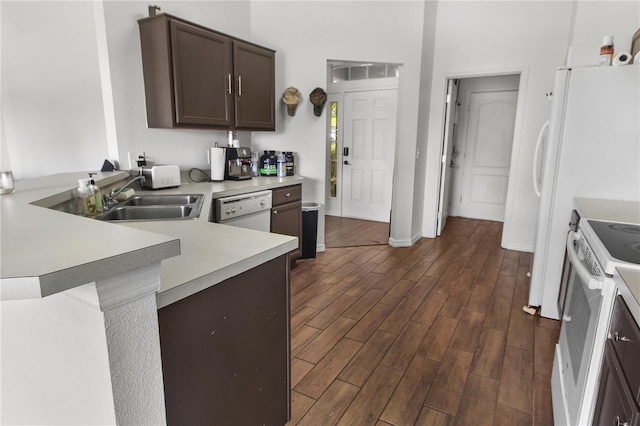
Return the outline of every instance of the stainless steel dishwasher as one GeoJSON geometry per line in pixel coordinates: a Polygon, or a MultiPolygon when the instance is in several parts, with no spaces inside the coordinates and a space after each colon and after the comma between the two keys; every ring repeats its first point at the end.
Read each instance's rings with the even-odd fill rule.
{"type": "Polygon", "coordinates": [[[272,203],[272,192],[269,190],[268,190],[215,199],[213,221],[217,223],[262,231],[266,232],[270,232],[271,211],[272,203]]]}

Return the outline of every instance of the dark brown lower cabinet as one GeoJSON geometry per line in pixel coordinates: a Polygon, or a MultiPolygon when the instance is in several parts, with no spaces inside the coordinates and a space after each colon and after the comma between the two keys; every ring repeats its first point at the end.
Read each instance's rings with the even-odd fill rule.
{"type": "Polygon", "coordinates": [[[621,296],[616,296],[609,332],[609,337],[605,343],[603,362],[600,374],[600,380],[594,416],[593,425],[611,425],[640,426],[640,369],[639,365],[640,355],[640,329],[634,319],[628,307],[621,296]]]}
{"type": "Polygon", "coordinates": [[[295,262],[302,254],[301,244],[302,230],[302,201],[301,203],[302,191],[301,184],[275,189],[272,192],[271,231],[273,233],[294,236],[298,238],[298,247],[289,253],[291,260],[295,262]]]}
{"type": "Polygon", "coordinates": [[[167,420],[168,425],[284,425],[290,418],[290,389],[289,266],[288,255],[284,255],[158,310],[167,420]]]}
{"type": "Polygon", "coordinates": [[[640,425],[640,414],[638,411],[637,404],[633,397],[629,391],[627,382],[624,373],[615,353],[611,339],[606,341],[598,395],[594,416],[593,425],[603,425],[636,426],[640,425]]]}

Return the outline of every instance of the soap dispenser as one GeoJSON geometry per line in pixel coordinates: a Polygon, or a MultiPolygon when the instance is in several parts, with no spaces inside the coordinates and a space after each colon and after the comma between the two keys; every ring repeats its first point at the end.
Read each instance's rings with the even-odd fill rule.
{"type": "Polygon", "coordinates": [[[92,192],[92,193],[95,198],[95,215],[101,215],[104,211],[102,194],[100,189],[95,182],[93,178],[94,173],[89,173],[89,188],[92,192]]]}
{"type": "Polygon", "coordinates": [[[79,179],[78,181],[77,196],[79,212],[80,215],[93,218],[96,214],[96,204],[95,197],[92,190],[89,186],[90,182],[90,179],[79,179]]]}

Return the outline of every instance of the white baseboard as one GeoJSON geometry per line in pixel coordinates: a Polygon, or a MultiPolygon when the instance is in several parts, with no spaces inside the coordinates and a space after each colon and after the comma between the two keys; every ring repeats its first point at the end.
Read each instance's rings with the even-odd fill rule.
{"type": "Polygon", "coordinates": [[[389,238],[389,245],[393,247],[409,247],[413,245],[422,237],[420,233],[415,235],[410,239],[399,240],[391,238],[389,238]]]}
{"type": "Polygon", "coordinates": [[[506,249],[511,250],[525,252],[529,252],[533,253],[534,252],[534,248],[530,245],[520,244],[508,244],[502,247],[506,249]]]}

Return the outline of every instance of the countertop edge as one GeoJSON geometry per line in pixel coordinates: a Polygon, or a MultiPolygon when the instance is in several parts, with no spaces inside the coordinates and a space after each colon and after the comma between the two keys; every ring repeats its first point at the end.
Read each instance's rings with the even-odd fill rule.
{"type": "Polygon", "coordinates": [[[106,278],[122,274],[176,256],[180,255],[180,240],[175,238],[169,241],[145,247],[129,252],[125,252],[98,260],[38,276],[4,278],[0,278],[0,301],[42,298],[93,282],[99,281],[106,278]]]}
{"type": "MultiPolygon", "coordinates": [[[[6,275],[0,278],[0,300],[11,300],[41,298],[92,282],[123,273],[177,256],[182,258],[181,241],[182,236],[151,230],[130,239],[120,247],[124,249],[98,250],[95,256],[86,256],[81,260],[73,260],[73,250],[69,251],[72,260],[63,262],[60,267],[41,268],[42,272],[30,273],[25,257],[22,266],[3,271],[6,275]]],[[[65,241],[69,244],[74,244],[72,237],[80,232],[103,234],[106,226],[119,226],[96,221],[95,225],[86,219],[70,216],[58,216],[62,213],[46,208],[60,201],[86,173],[69,173],[16,182],[18,191],[9,198],[1,198],[3,211],[6,207],[12,210],[12,221],[2,226],[14,227],[13,221],[20,226],[5,235],[2,242],[5,247],[12,246],[12,238],[17,238],[18,232],[39,232],[47,222],[61,222],[72,230],[77,220],[80,226],[68,233],[57,223],[48,239],[21,246],[20,251],[13,253],[2,261],[12,262],[11,257],[40,251],[40,247],[30,247],[45,241],[65,241]],[[23,212],[30,211],[35,222],[24,222],[23,212]]],[[[205,274],[199,278],[189,280],[165,291],[160,300],[176,300],[194,293],[206,282],[210,286],[295,249],[297,239],[292,237],[288,242],[276,241],[265,250],[205,274]]],[[[246,181],[200,182],[184,182],[180,187],[166,191],[167,193],[191,191],[198,186],[204,185],[207,205],[203,207],[201,217],[195,221],[199,223],[207,222],[211,200],[218,197],[301,184],[304,177],[295,176],[284,178],[256,178],[246,181]]],[[[98,173],[99,185],[112,183],[127,176],[124,172],[98,173]]],[[[109,245],[109,238],[123,238],[122,230],[107,234],[98,244],[109,245]]],[[[84,242],[77,248],[88,252],[89,246],[84,242]]],[[[54,246],[50,245],[47,250],[52,250],[54,246]]]]}
{"type": "Polygon", "coordinates": [[[633,269],[619,267],[615,270],[622,280],[624,285],[619,285],[618,289],[626,303],[629,310],[639,326],[640,326],[640,271],[633,269]]]}
{"type": "Polygon", "coordinates": [[[156,298],[157,309],[160,309],[212,286],[271,260],[286,254],[297,247],[296,238],[292,237],[287,243],[279,245],[247,258],[243,260],[229,265],[190,281],[166,290],[157,293],[156,298]]]}

